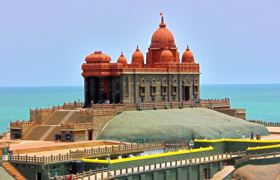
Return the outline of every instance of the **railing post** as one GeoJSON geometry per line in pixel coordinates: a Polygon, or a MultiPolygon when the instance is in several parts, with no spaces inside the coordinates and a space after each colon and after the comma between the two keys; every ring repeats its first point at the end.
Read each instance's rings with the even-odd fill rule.
{"type": "Polygon", "coordinates": [[[103,175],[104,169],[102,166],[101,179],[104,179],[104,173],[103,175]]]}
{"type": "Polygon", "coordinates": [[[97,170],[96,173],[94,175],[94,180],[97,180],[97,170]]]}

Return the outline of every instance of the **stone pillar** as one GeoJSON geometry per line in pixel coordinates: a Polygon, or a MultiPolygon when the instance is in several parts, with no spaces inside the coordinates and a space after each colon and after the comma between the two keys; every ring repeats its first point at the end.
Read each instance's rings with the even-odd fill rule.
{"type": "Polygon", "coordinates": [[[84,100],[85,106],[87,106],[91,104],[90,101],[91,103],[90,96],[90,89],[89,84],[90,86],[89,79],[88,78],[84,78],[84,100]]]}
{"type": "Polygon", "coordinates": [[[187,178],[188,180],[192,180],[192,174],[193,174],[192,170],[192,166],[188,166],[187,169],[187,178]]]}
{"type": "MultiPolygon", "coordinates": [[[[176,171],[176,175],[177,179],[176,177],[177,180],[182,180],[183,179],[182,176],[182,169],[181,168],[177,168],[176,171]]],[[[176,160],[176,162],[177,162],[177,161],[176,160]]]]}
{"type": "Polygon", "coordinates": [[[219,163],[219,171],[223,169],[223,165],[224,166],[222,161],[220,162],[219,163]]]}
{"type": "Polygon", "coordinates": [[[209,163],[209,175],[211,179],[215,173],[213,170],[213,164],[211,163],[209,163]]]}
{"type": "Polygon", "coordinates": [[[133,179],[132,176],[128,176],[127,178],[126,176],[126,180],[132,180],[133,179]]]}
{"type": "Polygon", "coordinates": [[[204,174],[202,165],[198,165],[198,176],[199,180],[203,180],[204,178],[204,174]]]}
{"type": "Polygon", "coordinates": [[[104,90],[104,78],[103,77],[99,77],[99,82],[100,86],[99,91],[99,96],[98,94],[99,98],[98,97],[99,101],[104,101],[104,96],[103,98],[104,90]]]}
{"type": "MultiPolygon", "coordinates": [[[[170,177],[170,170],[165,170],[165,180],[173,179],[170,177]]],[[[166,166],[165,165],[165,167],[166,167],[166,166]]]]}
{"type": "Polygon", "coordinates": [[[181,81],[182,79],[180,74],[178,74],[177,79],[178,77],[177,81],[178,80],[177,84],[178,82],[177,87],[178,85],[177,92],[178,100],[179,102],[183,100],[182,93],[182,82],[181,81]]]}
{"type": "Polygon", "coordinates": [[[154,177],[151,179],[155,180],[159,180],[158,177],[158,172],[153,172],[152,176],[154,177]]]}
{"type": "Polygon", "coordinates": [[[139,98],[138,97],[138,93],[137,88],[138,90],[137,86],[138,88],[137,83],[138,85],[137,80],[137,75],[135,74],[133,74],[133,81],[134,89],[133,94],[134,92],[133,96],[134,94],[134,103],[137,103],[139,98]]]}
{"type": "Polygon", "coordinates": [[[140,176],[140,180],[145,180],[145,174],[141,174],[140,176]]]}
{"type": "Polygon", "coordinates": [[[113,86],[112,81],[112,77],[108,77],[108,98],[110,101],[111,104],[113,102],[112,97],[113,99],[113,93],[112,84],[113,86]]]}
{"type": "Polygon", "coordinates": [[[115,100],[116,92],[116,79],[114,76],[112,79],[112,102],[115,103],[116,99],[115,100]]]}

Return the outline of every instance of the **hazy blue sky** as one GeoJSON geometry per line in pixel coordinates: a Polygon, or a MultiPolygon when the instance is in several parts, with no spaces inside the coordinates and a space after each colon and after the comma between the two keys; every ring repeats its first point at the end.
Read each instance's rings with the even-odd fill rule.
{"type": "Polygon", "coordinates": [[[163,10],[168,29],[172,31],[181,56],[187,45],[189,45],[201,67],[201,80],[202,84],[239,83],[280,83],[279,75],[280,63],[279,55],[280,49],[280,0],[197,0],[167,1],[151,0],[147,1],[119,0],[103,1],[85,0],[47,0],[43,1],[37,0],[0,0],[0,86],[22,86],[61,85],[83,85],[83,80],[80,74],[81,65],[84,61],[84,57],[95,50],[101,50],[110,55],[115,62],[122,50],[129,61],[133,52],[138,44],[142,52],[146,53],[153,32],[157,29],[160,19],[159,13],[163,10]]]}

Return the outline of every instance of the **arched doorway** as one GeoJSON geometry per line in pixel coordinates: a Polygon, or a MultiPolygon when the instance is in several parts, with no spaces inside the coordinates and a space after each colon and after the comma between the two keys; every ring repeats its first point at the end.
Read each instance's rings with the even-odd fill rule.
{"type": "Polygon", "coordinates": [[[190,86],[183,86],[182,91],[183,94],[182,95],[184,101],[189,101],[190,99],[190,86]]]}

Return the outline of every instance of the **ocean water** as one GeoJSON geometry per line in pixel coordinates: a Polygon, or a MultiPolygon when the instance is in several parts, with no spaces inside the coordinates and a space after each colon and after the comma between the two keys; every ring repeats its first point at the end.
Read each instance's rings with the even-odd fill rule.
{"type": "MultiPolygon", "coordinates": [[[[29,120],[29,108],[37,108],[50,107],[54,105],[61,105],[65,102],[71,102],[81,100],[83,100],[83,86],[69,87],[0,87],[0,132],[6,131],[10,121],[19,120],[29,120]]],[[[210,98],[223,98],[228,97],[230,98],[232,107],[241,108],[245,108],[247,112],[247,119],[256,119],[268,121],[280,121],[280,84],[273,85],[201,85],[201,98],[205,99],[210,98]]]]}

